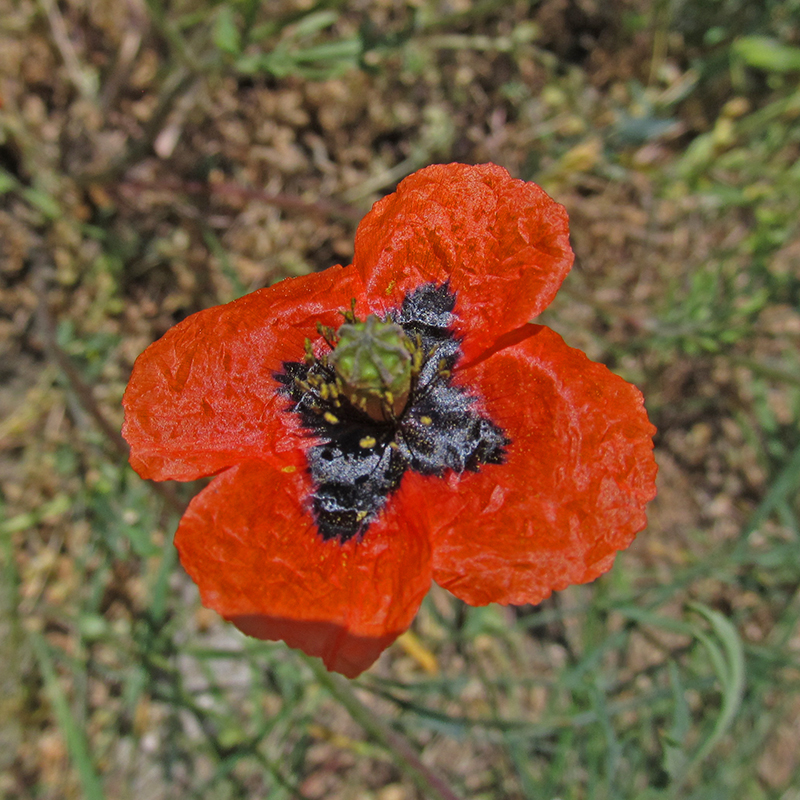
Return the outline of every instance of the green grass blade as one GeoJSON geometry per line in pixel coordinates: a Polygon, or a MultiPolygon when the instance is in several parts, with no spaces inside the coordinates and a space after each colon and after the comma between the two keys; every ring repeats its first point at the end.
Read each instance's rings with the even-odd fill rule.
{"type": "Polygon", "coordinates": [[[680,671],[675,661],[671,660],[668,664],[668,669],[672,691],[673,707],[672,725],[668,731],[662,734],[662,745],[664,753],[664,768],[672,780],[678,780],[686,772],[688,757],[683,747],[692,725],[691,714],[686,698],[686,689],[681,678],[680,671]]]}
{"type": "Polygon", "coordinates": [[[104,800],[105,796],[101,781],[92,763],[87,740],[78,725],[71,711],[66,697],[59,684],[51,654],[44,637],[37,633],[31,633],[30,638],[51,704],[81,782],[86,800],[104,800]]]}
{"type": "Polygon", "coordinates": [[[770,515],[774,511],[795,491],[800,487],[800,445],[798,445],[783,468],[778,474],[771,487],[745,527],[742,534],[743,538],[759,528],[770,515]]]}
{"type": "Polygon", "coordinates": [[[696,636],[706,647],[720,682],[722,691],[722,703],[719,715],[710,734],[698,749],[688,768],[687,773],[691,771],[703,761],[732,725],[740,707],[745,687],[745,667],[743,646],[737,630],[729,620],[718,612],[699,603],[692,603],[688,607],[700,614],[709,622],[721,647],[710,636],[698,630],[696,636]]]}

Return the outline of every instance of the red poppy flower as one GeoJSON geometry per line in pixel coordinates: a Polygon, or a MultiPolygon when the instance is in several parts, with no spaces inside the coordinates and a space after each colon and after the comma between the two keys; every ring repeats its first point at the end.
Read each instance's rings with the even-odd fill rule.
{"type": "Polygon", "coordinates": [[[125,398],[125,433],[134,469],[144,478],[188,480],[216,476],[190,504],[175,536],[182,563],[199,587],[203,603],[252,636],[286,642],[324,660],[327,667],[352,677],[362,672],[410,624],[433,579],[469,604],[537,603],[557,589],[597,578],[645,525],[645,505],[655,495],[651,427],[637,389],[568,345],[552,330],[527,322],[550,303],[572,264],[566,212],[535,185],[512,179],[502,167],[453,165],[427,167],[403,181],[396,192],[376,204],[357,229],[354,264],[282,282],[231,303],[192,315],[147,349],[136,362],[125,398]],[[382,388],[364,388],[344,370],[359,362],[363,339],[369,337],[367,371],[382,388]]]}

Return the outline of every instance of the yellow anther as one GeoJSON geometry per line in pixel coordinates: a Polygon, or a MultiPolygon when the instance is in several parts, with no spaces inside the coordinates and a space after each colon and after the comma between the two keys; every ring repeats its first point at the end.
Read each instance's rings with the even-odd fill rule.
{"type": "Polygon", "coordinates": [[[433,421],[431,417],[426,415],[422,415],[424,416],[420,416],[419,420],[421,424],[425,426],[429,426],[432,425],[433,421]]]}
{"type": "Polygon", "coordinates": [[[357,511],[356,520],[359,522],[363,521],[367,515],[368,512],[363,510],[358,512],[357,511]]]}
{"type": "Polygon", "coordinates": [[[376,439],[371,436],[367,436],[360,439],[359,444],[360,448],[369,449],[376,445],[376,439]]]}
{"type": "Polygon", "coordinates": [[[322,383],[319,388],[319,393],[322,399],[328,401],[330,394],[328,384],[322,383]]]}
{"type": "Polygon", "coordinates": [[[334,414],[329,411],[326,411],[323,416],[325,420],[330,424],[334,425],[339,423],[339,419],[334,414]]]}

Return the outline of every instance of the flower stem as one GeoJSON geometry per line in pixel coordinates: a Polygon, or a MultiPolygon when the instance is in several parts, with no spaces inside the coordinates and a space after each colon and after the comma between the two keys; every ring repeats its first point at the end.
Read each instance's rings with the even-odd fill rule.
{"type": "Polygon", "coordinates": [[[349,713],[354,720],[371,736],[397,757],[398,766],[416,785],[426,798],[435,798],[439,800],[461,800],[439,776],[423,763],[407,739],[384,723],[375,713],[364,705],[347,682],[339,676],[328,672],[318,659],[304,656],[305,661],[313,672],[319,684],[325,688],[349,713]]]}

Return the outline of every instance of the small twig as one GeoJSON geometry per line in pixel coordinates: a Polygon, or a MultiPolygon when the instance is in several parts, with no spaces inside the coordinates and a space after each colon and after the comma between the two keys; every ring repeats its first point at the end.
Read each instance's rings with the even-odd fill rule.
{"type": "Polygon", "coordinates": [[[93,101],[96,99],[96,87],[94,77],[82,67],[69,36],[69,32],[64,19],[54,0],[38,0],[48,20],[53,40],[61,56],[71,81],[80,94],[86,99],[93,101]]]}
{"type": "Polygon", "coordinates": [[[139,52],[144,36],[146,23],[132,15],[131,27],[124,33],[113,67],[100,92],[100,105],[105,113],[113,104],[122,89],[128,81],[134,68],[136,58],[139,52]]]}
{"type": "Polygon", "coordinates": [[[188,73],[183,68],[179,68],[164,81],[156,107],[145,125],[141,135],[137,139],[130,141],[120,155],[107,166],[95,172],[85,172],[74,177],[74,181],[81,187],[94,183],[107,183],[116,179],[125,172],[128,167],[144,156],[153,145],[155,139],[173,108],[175,100],[189,90],[189,86],[199,78],[188,73]]]}
{"type": "Polygon", "coordinates": [[[439,775],[424,764],[406,738],[386,725],[375,713],[364,705],[347,682],[338,676],[328,672],[318,659],[306,656],[305,661],[314,673],[316,679],[350,714],[353,719],[371,736],[397,757],[399,767],[418,787],[426,798],[437,798],[437,800],[461,800],[439,775]]]}
{"type": "Polygon", "coordinates": [[[196,181],[167,180],[155,182],[132,180],[126,180],[120,184],[121,188],[131,188],[141,191],[162,191],[166,190],[180,193],[204,195],[218,195],[259,202],[286,210],[292,210],[348,220],[359,220],[364,216],[363,211],[349,205],[333,203],[324,200],[308,201],[289,193],[270,193],[229,182],[215,183],[196,181]]]}

